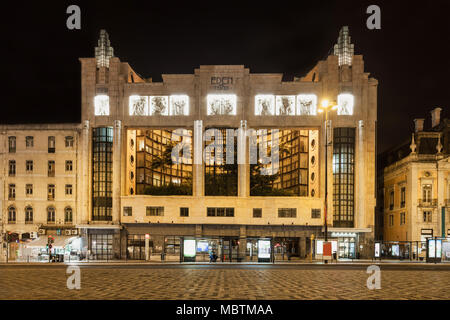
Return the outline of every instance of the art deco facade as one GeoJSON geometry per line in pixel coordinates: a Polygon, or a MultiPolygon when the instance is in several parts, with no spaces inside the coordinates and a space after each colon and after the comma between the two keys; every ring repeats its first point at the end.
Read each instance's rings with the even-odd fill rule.
{"type": "MultiPolygon", "coordinates": [[[[145,234],[150,238],[150,259],[161,259],[162,252],[166,260],[203,259],[206,251],[214,250],[223,261],[257,259],[257,252],[264,250],[258,240],[268,239],[276,260],[291,257],[304,258],[310,252],[312,240],[323,239],[325,175],[328,174],[328,235],[337,242],[339,257],[370,256],[373,249],[375,194],[375,131],[377,108],[377,81],[364,71],[363,57],[347,49],[345,59],[337,55],[331,55],[316,65],[306,76],[283,82],[283,74],[253,74],[242,65],[199,66],[192,74],[162,74],[162,83],[142,78],[127,63],[114,56],[107,34],[102,32],[95,58],[81,58],[82,104],[82,124],[27,126],[1,125],[2,167],[1,201],[3,230],[19,234],[38,231],[49,234],[56,229],[78,233],[83,240],[82,251],[94,259],[144,259],[145,234]],[[265,144],[274,152],[277,139],[279,143],[279,165],[272,175],[260,174],[270,167],[259,162],[261,154],[254,158],[250,150],[265,144]],[[328,172],[325,172],[325,123],[323,114],[318,112],[323,99],[337,102],[338,109],[329,113],[328,172]],[[33,152],[29,153],[26,144],[26,136],[33,136],[35,141],[33,152]],[[174,164],[171,156],[175,149],[181,155],[182,163],[174,164]],[[33,223],[25,221],[27,207],[33,207],[33,223]],[[16,162],[16,175],[8,175],[10,161],[16,162]],[[8,185],[15,185],[16,198],[8,197],[8,185]],[[30,174],[25,169],[28,160],[32,160],[36,166],[30,174]],[[192,240],[196,240],[193,254],[184,255],[192,240]],[[26,196],[27,184],[33,184],[33,197],[26,196]],[[15,209],[15,222],[8,220],[10,207],[15,209]],[[17,151],[11,152],[7,145],[14,138],[17,151]],[[50,137],[55,137],[55,153],[50,152],[50,137]],[[71,222],[64,219],[67,208],[72,210],[71,222]],[[215,161],[223,145],[223,161],[215,161]],[[50,176],[50,161],[54,161],[54,176],[50,176]],[[64,193],[66,185],[72,185],[72,194],[64,193]],[[50,199],[51,185],[55,186],[55,197],[50,199]],[[65,170],[68,161],[72,161],[71,171],[65,170]],[[67,137],[72,137],[72,145],[67,146],[67,137]],[[55,218],[48,212],[55,208],[55,218]],[[211,149],[211,141],[219,149],[211,149]]],[[[347,30],[345,39],[339,39],[340,47],[351,46],[347,30]]]]}

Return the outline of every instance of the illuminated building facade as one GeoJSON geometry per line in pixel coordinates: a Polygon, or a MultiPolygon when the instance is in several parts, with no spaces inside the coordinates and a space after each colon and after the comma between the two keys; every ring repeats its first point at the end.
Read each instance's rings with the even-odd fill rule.
{"type": "MultiPolygon", "coordinates": [[[[345,53],[352,63],[341,63],[341,52],[320,61],[306,76],[283,82],[283,74],[253,74],[242,65],[226,65],[200,66],[191,74],[162,74],[162,83],[142,78],[125,62],[114,56],[107,34],[103,32],[95,58],[81,58],[82,96],[82,123],[72,127],[77,134],[76,200],[73,223],[83,240],[83,251],[93,259],[145,259],[147,252],[150,260],[198,261],[207,260],[208,253],[212,251],[219,255],[219,261],[256,261],[304,258],[312,252],[320,256],[319,242],[324,236],[324,206],[325,174],[328,174],[328,224],[329,238],[334,241],[338,257],[348,258],[369,256],[373,249],[375,193],[375,132],[377,108],[377,81],[366,74],[362,56],[345,53]],[[325,172],[325,117],[318,112],[323,98],[336,102],[337,112],[330,112],[329,134],[334,143],[328,150],[328,172],[325,172]],[[277,165],[261,162],[264,156],[271,158],[276,152],[279,160],[277,165]],[[250,150],[267,145],[268,154],[259,154],[255,157],[250,150]],[[145,248],[145,235],[150,238],[148,253],[145,248]],[[175,164],[173,154],[180,155],[181,162],[175,164]]],[[[12,126],[3,126],[2,131],[2,147],[12,134],[12,126]]],[[[2,202],[3,221],[12,202],[4,198],[2,202]]],[[[3,163],[13,157],[6,150],[3,154],[3,163]]],[[[4,223],[5,229],[14,231],[14,226],[4,223]]],[[[4,173],[3,179],[11,181],[4,173]]]]}

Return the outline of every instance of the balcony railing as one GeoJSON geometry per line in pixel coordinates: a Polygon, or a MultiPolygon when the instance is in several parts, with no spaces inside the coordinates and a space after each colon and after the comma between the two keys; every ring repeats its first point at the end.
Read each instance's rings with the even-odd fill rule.
{"type": "Polygon", "coordinates": [[[25,220],[25,224],[33,224],[33,223],[32,219],[31,221],[27,220],[26,222],[25,220]]]}
{"type": "Polygon", "coordinates": [[[437,205],[437,199],[427,199],[425,202],[423,199],[419,199],[419,207],[436,207],[437,205]]]}
{"type": "Polygon", "coordinates": [[[445,199],[445,205],[446,207],[450,207],[450,199],[445,199]]]}

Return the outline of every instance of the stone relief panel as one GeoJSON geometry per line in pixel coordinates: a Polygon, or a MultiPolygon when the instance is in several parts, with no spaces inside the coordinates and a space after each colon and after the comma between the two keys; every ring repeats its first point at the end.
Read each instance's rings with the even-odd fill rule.
{"type": "Polygon", "coordinates": [[[235,94],[211,94],[207,96],[207,115],[236,115],[236,103],[237,99],[235,94]]]}
{"type": "Polygon", "coordinates": [[[276,96],[276,114],[279,115],[295,115],[295,96],[276,96]]]}
{"type": "Polygon", "coordinates": [[[275,115],[275,96],[273,95],[256,95],[255,98],[255,115],[268,116],[275,115]]]}
{"type": "Polygon", "coordinates": [[[297,98],[297,114],[300,115],[316,115],[317,113],[317,96],[315,95],[310,94],[308,95],[298,95],[297,98]]]}

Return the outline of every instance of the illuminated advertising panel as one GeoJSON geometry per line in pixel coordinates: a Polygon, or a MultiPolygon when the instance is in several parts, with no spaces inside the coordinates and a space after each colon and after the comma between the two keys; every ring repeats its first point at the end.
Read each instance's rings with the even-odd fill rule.
{"type": "Polygon", "coordinates": [[[270,257],[270,251],[271,249],[270,240],[258,240],[258,258],[265,259],[269,259],[270,257]]]}
{"type": "Polygon", "coordinates": [[[183,251],[184,257],[195,257],[196,253],[196,240],[186,239],[184,241],[184,253],[183,251]]]}

